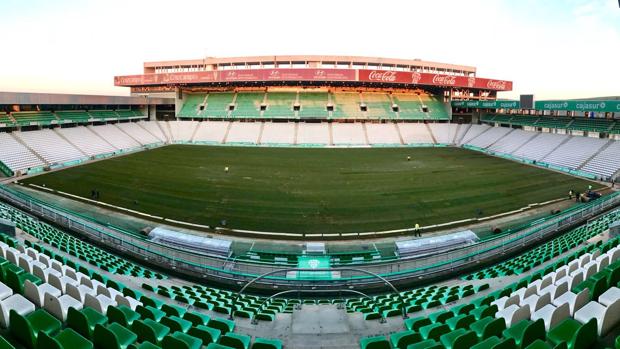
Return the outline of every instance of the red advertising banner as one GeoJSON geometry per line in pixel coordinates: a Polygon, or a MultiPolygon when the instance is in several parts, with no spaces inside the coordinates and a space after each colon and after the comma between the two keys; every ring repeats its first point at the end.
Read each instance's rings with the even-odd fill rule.
{"type": "Polygon", "coordinates": [[[121,76],[114,77],[115,86],[132,86],[167,85],[197,83],[224,82],[280,81],[351,81],[422,85],[447,86],[505,91],[512,91],[512,81],[496,80],[482,78],[413,72],[407,72],[376,70],[330,69],[253,69],[168,73],[121,76]]]}
{"type": "Polygon", "coordinates": [[[457,76],[439,74],[412,72],[384,71],[385,70],[359,70],[359,81],[366,82],[393,83],[420,85],[449,86],[456,87],[472,88],[493,90],[506,91],[512,90],[512,81],[496,80],[475,77],[457,76]]]}

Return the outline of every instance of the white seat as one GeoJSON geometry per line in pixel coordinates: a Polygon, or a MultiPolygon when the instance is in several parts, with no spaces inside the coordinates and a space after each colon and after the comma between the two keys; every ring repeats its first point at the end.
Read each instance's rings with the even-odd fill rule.
{"type": "Polygon", "coordinates": [[[11,247],[5,251],[6,255],[6,257],[5,258],[10,262],[15,265],[19,265],[19,257],[21,254],[19,251],[11,247]]]}
{"type": "Polygon", "coordinates": [[[535,282],[531,284],[526,287],[519,289],[512,293],[512,295],[518,295],[519,297],[519,301],[521,301],[528,297],[532,295],[535,295],[538,289],[538,287],[541,283],[541,280],[536,280],[535,282]]]}
{"type": "Polygon", "coordinates": [[[602,255],[598,257],[597,258],[595,261],[597,264],[597,272],[600,272],[609,265],[609,261],[610,259],[608,255],[602,255]]]}
{"type": "Polygon", "coordinates": [[[552,284],[541,290],[537,293],[541,296],[545,294],[549,294],[550,295],[550,299],[551,301],[555,299],[564,293],[568,291],[568,282],[566,281],[557,285],[553,284],[552,284]]]}
{"type": "Polygon", "coordinates": [[[41,254],[39,254],[38,258],[39,262],[43,263],[47,267],[49,268],[51,264],[50,259],[47,255],[41,254]]]}
{"type": "Polygon", "coordinates": [[[34,259],[26,254],[22,254],[18,256],[18,266],[23,269],[29,273],[32,273],[32,268],[31,264],[34,260],[34,259]]]}
{"type": "Polygon", "coordinates": [[[59,298],[62,294],[60,290],[48,283],[44,283],[40,285],[36,285],[29,280],[26,280],[24,284],[24,296],[31,301],[38,307],[43,307],[46,293],[52,295],[59,298]]]}
{"type": "Polygon", "coordinates": [[[71,278],[76,281],[79,281],[75,270],[73,268],[66,266],[64,266],[63,271],[64,275],[71,278]]]}
{"type": "Polygon", "coordinates": [[[579,265],[580,267],[584,267],[585,265],[591,261],[592,255],[589,253],[587,253],[583,255],[579,258],[579,265]]]}
{"type": "Polygon", "coordinates": [[[117,302],[104,295],[100,294],[96,296],[91,295],[86,293],[84,305],[86,307],[90,307],[96,310],[105,316],[107,314],[107,310],[109,306],[116,306],[117,302]]]}
{"type": "Polygon", "coordinates": [[[142,305],[142,302],[139,301],[129,296],[117,295],[115,299],[118,305],[124,305],[132,309],[133,310],[135,310],[137,306],[142,305]]]}
{"type": "Polygon", "coordinates": [[[46,282],[49,282],[49,276],[52,275],[56,276],[58,278],[62,277],[61,273],[56,270],[52,268],[44,268],[44,270],[41,266],[35,265],[33,265],[33,274],[38,277],[42,280],[46,282]]]}
{"type": "Polygon", "coordinates": [[[83,304],[69,295],[64,295],[57,297],[47,293],[45,297],[44,309],[54,316],[60,321],[65,322],[69,308],[74,308],[79,311],[83,308],[83,304]]]}
{"type": "Polygon", "coordinates": [[[605,306],[609,306],[613,304],[615,302],[620,299],[620,289],[612,286],[609,289],[599,296],[598,301],[601,304],[605,306]]]}
{"type": "Polygon", "coordinates": [[[106,296],[110,298],[111,299],[116,299],[117,294],[122,296],[123,294],[115,289],[107,287],[100,285],[97,289],[97,293],[101,295],[101,294],[106,296]]]}
{"type": "Polygon", "coordinates": [[[98,291],[96,292],[99,294],[98,290],[100,286],[103,286],[105,289],[105,284],[97,280],[91,279],[88,280],[91,282],[89,282],[83,279],[82,281],[84,285],[86,285],[98,291]],[[89,284],[90,283],[90,286],[89,284]]]}
{"type": "Polygon", "coordinates": [[[545,288],[553,284],[554,276],[555,275],[546,275],[541,281],[537,288],[537,290],[540,290],[545,288]]]}
{"type": "Polygon", "coordinates": [[[525,299],[519,304],[522,306],[527,305],[529,306],[531,311],[534,312],[538,310],[551,303],[551,298],[549,293],[548,293],[541,296],[539,296],[536,294],[532,295],[525,299]]]}
{"type": "Polygon", "coordinates": [[[4,284],[5,283],[0,282],[0,301],[1,301],[7,298],[13,294],[13,290],[9,287],[4,284]]]}
{"type": "Polygon", "coordinates": [[[497,312],[495,315],[496,318],[504,318],[506,323],[506,327],[509,327],[523,320],[530,318],[530,310],[529,305],[521,306],[513,304],[502,310],[497,312]]]}
{"type": "Polygon", "coordinates": [[[611,251],[610,264],[620,259],[620,247],[616,247],[609,251],[610,253],[611,251]]]}
{"type": "Polygon", "coordinates": [[[543,307],[535,312],[531,316],[531,320],[535,321],[539,319],[543,319],[547,331],[554,327],[565,319],[570,317],[570,308],[567,302],[561,305],[562,306],[556,307],[552,304],[548,304],[543,307]]]}
{"type": "Polygon", "coordinates": [[[32,258],[33,260],[37,260],[38,258],[39,252],[34,249],[35,248],[29,247],[27,248],[26,249],[26,254],[32,258]]]}
{"type": "Polygon", "coordinates": [[[589,289],[585,289],[580,292],[576,294],[570,291],[566,292],[559,297],[553,300],[552,303],[554,306],[559,307],[563,304],[568,303],[570,308],[570,312],[571,316],[575,314],[575,311],[579,309],[587,303],[589,295],[589,289]]]}
{"type": "Polygon", "coordinates": [[[583,277],[584,279],[585,280],[597,273],[598,269],[596,262],[592,261],[590,261],[583,267],[584,271],[583,277]]]}
{"type": "Polygon", "coordinates": [[[498,310],[502,310],[512,305],[518,305],[520,300],[520,298],[519,294],[514,294],[509,297],[510,296],[505,296],[500,298],[496,300],[491,303],[497,306],[498,310]]]}
{"type": "Polygon", "coordinates": [[[563,266],[556,271],[554,275],[554,282],[566,276],[568,272],[568,266],[564,265],[566,266],[563,266]]]}
{"type": "Polygon", "coordinates": [[[97,295],[96,290],[92,289],[85,285],[79,285],[79,286],[68,284],[66,287],[66,294],[72,297],[82,303],[86,302],[85,301],[86,294],[91,294],[89,295],[95,296],[97,295]]]}
{"type": "Polygon", "coordinates": [[[59,272],[63,275],[63,265],[61,262],[52,259],[51,261],[50,259],[50,267],[59,272]]]}
{"type": "Polygon", "coordinates": [[[67,284],[78,285],[77,281],[67,276],[63,276],[59,277],[55,275],[49,273],[49,277],[48,282],[53,286],[59,289],[60,289],[63,294],[66,293],[66,286],[67,284]]]}
{"type": "Polygon", "coordinates": [[[0,326],[6,328],[10,325],[9,316],[11,310],[15,310],[18,314],[23,315],[29,314],[35,310],[35,305],[23,296],[19,294],[15,294],[11,296],[0,302],[0,326]]]}
{"type": "Polygon", "coordinates": [[[568,274],[570,274],[579,268],[579,261],[577,260],[572,260],[572,261],[568,263],[568,274]]]}
{"type": "Polygon", "coordinates": [[[90,282],[90,278],[87,275],[80,272],[75,272],[76,280],[77,280],[79,284],[90,284],[89,288],[92,288],[92,282],[90,282]]]}
{"type": "Polygon", "coordinates": [[[605,336],[620,320],[620,299],[616,299],[616,301],[607,307],[597,302],[591,301],[575,312],[574,317],[576,320],[583,324],[587,323],[591,318],[596,318],[598,327],[598,332],[599,336],[605,336]]]}
{"type": "Polygon", "coordinates": [[[584,280],[583,273],[582,271],[578,271],[572,275],[568,285],[568,288],[571,290],[577,285],[583,282],[584,280]]]}

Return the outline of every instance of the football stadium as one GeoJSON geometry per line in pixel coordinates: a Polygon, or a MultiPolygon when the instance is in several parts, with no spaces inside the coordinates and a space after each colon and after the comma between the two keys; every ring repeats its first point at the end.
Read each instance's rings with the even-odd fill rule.
{"type": "MultiPolygon", "coordinates": [[[[620,348],[620,163],[620,97],[537,98],[534,91],[521,90],[518,73],[479,74],[476,66],[383,56],[311,55],[225,56],[139,62],[143,68],[124,75],[125,66],[107,82],[125,95],[41,92],[0,92],[0,348],[35,349],[200,349],[360,348],[365,349],[577,349],[620,348]]],[[[444,60],[459,62],[458,52],[444,60]]]]}

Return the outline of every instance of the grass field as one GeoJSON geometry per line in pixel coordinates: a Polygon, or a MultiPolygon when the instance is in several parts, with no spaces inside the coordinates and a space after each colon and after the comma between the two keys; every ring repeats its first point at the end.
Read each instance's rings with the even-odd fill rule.
{"type": "Polygon", "coordinates": [[[325,233],[397,229],[419,224],[424,225],[448,222],[477,216],[479,211],[486,216],[519,208],[531,203],[564,197],[571,187],[582,192],[590,182],[565,175],[462,149],[448,148],[297,149],[291,148],[226,147],[174,145],[98,162],[30,178],[24,181],[89,198],[92,188],[99,191],[101,201],[123,207],[178,220],[215,226],[225,219],[229,228],[267,231],[308,233],[325,233]]]}

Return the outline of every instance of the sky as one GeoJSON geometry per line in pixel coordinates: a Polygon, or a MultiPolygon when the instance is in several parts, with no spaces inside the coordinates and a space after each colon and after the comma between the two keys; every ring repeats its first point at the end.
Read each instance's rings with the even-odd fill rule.
{"type": "Polygon", "coordinates": [[[500,94],[500,98],[518,98],[519,94],[534,93],[537,100],[613,96],[620,96],[620,10],[617,0],[383,0],[378,1],[332,0],[293,1],[289,0],[222,0],[218,1],[198,0],[0,0],[0,41],[3,47],[0,57],[0,91],[129,95],[128,88],[113,87],[113,75],[142,74],[142,62],[149,61],[201,58],[207,56],[241,56],[299,54],[347,55],[418,59],[478,67],[477,76],[514,81],[514,91],[500,94]]]}

